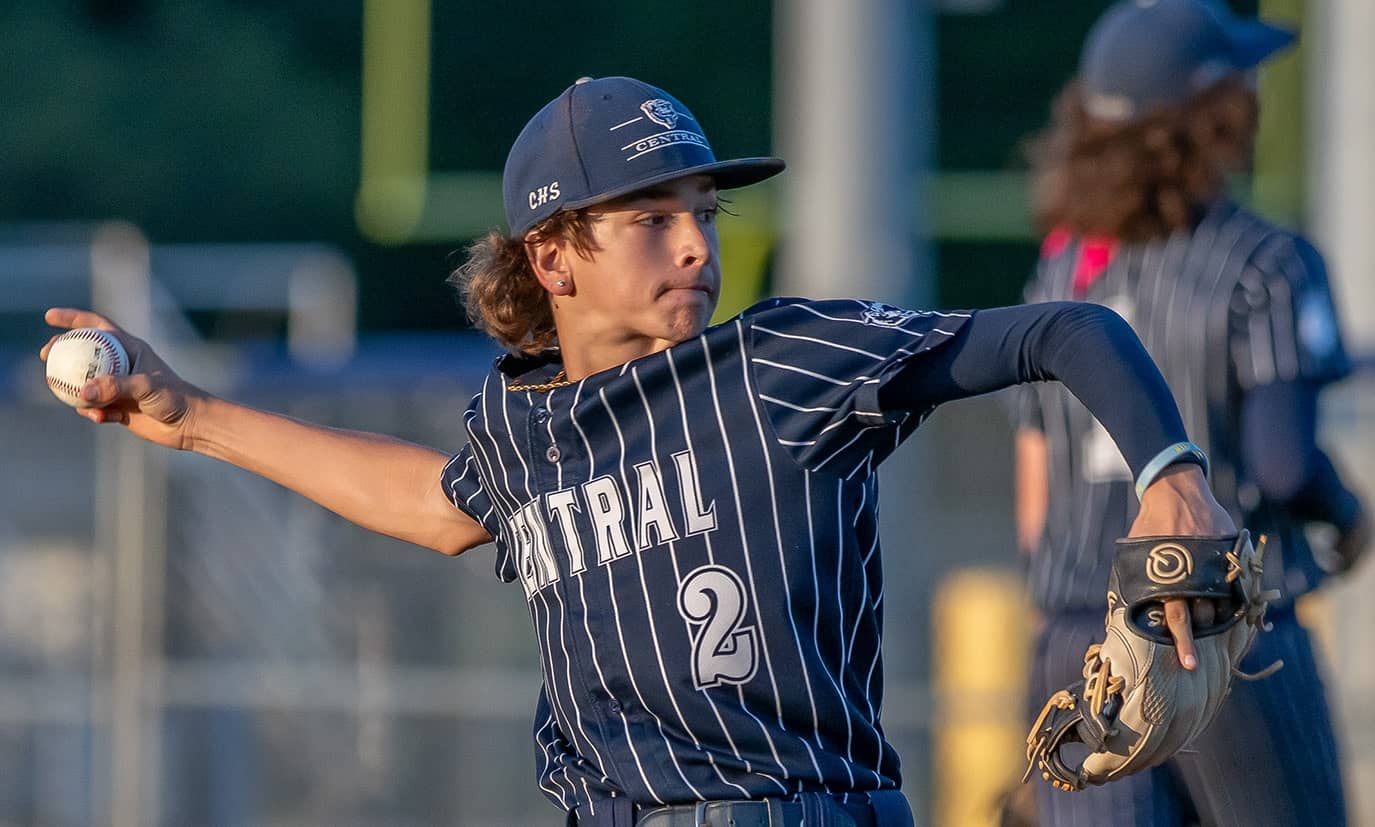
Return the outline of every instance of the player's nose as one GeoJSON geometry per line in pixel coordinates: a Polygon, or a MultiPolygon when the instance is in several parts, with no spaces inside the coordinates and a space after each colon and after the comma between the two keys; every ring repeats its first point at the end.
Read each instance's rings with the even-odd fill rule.
{"type": "Polygon", "coordinates": [[[704,219],[694,214],[689,214],[687,220],[676,222],[677,233],[675,254],[676,264],[681,268],[704,267],[713,257],[713,246],[712,241],[714,230],[704,219]]]}

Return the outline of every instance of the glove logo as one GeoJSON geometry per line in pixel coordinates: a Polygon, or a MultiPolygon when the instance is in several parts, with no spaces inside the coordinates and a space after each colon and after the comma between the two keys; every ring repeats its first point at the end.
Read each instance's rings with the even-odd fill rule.
{"type": "Polygon", "coordinates": [[[1163,543],[1151,549],[1147,554],[1146,573],[1149,580],[1162,585],[1169,585],[1181,582],[1192,573],[1193,561],[1187,549],[1174,543],[1163,543]]]}

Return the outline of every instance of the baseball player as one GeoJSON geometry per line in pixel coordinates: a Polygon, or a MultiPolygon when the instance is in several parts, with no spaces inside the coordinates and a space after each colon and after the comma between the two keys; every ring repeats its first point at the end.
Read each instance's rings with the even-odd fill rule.
{"type": "MultiPolygon", "coordinates": [[[[1281,659],[1284,669],[1264,681],[1237,683],[1210,730],[1166,766],[1072,796],[1038,788],[1042,824],[1178,825],[1196,818],[1209,825],[1344,824],[1341,775],[1323,687],[1307,634],[1295,619],[1292,600],[1319,585],[1325,575],[1305,537],[1306,523],[1336,526],[1337,567],[1348,567],[1369,541],[1369,528],[1361,506],[1315,441],[1317,392],[1348,372],[1322,259],[1309,242],[1240,208],[1224,193],[1224,177],[1248,160],[1258,113],[1250,75],[1258,64],[1293,41],[1292,33],[1262,21],[1236,19],[1221,6],[1195,0],[1126,0],[1111,7],[1093,26],[1083,48],[1078,75],[1056,100],[1052,123],[1033,148],[1036,212],[1048,231],[1027,297],[1032,302],[1074,300],[1110,306],[1130,322],[1170,383],[1188,429],[1209,452],[1214,489],[1235,520],[1268,537],[1266,580],[1284,596],[1269,610],[1275,631],[1261,636],[1242,668],[1250,673],[1281,659]]],[[[1028,556],[1030,593],[1046,621],[1036,648],[1030,690],[1033,707],[1080,672],[1084,648],[1100,633],[1112,543],[1138,514],[1130,470],[1099,421],[1059,387],[1023,388],[1017,444],[1020,543],[1028,556]]]]}
{"type": "MultiPolygon", "coordinates": [[[[958,313],[907,310],[865,301],[769,299],[720,326],[708,327],[721,284],[717,235],[718,191],[762,180],[783,170],[777,158],[716,159],[693,113],[667,92],[630,78],[580,79],[537,113],[514,142],[503,176],[508,231],[479,240],[455,278],[476,320],[507,349],[462,416],[469,443],[454,456],[376,435],[323,428],[212,397],[182,381],[146,345],[90,312],[54,308],[46,317],[56,327],[93,325],[116,331],[132,355],[133,375],[97,378],[84,389],[91,421],[118,423],[151,442],[217,457],[283,484],[367,528],[451,555],[493,541],[497,577],[518,584],[528,604],[540,651],[543,683],[534,722],[539,787],[578,825],[910,825],[897,757],[881,730],[883,584],[877,532],[877,467],[937,404],[1023,382],[1056,379],[1075,391],[1116,438],[1145,491],[1134,534],[1235,535],[1236,527],[1205,486],[1202,452],[1190,444],[1166,385],[1127,324],[1099,306],[1065,303],[958,313]]],[[[1180,660],[1198,669],[1187,602],[1174,599],[1165,608],[1180,660]]]]}

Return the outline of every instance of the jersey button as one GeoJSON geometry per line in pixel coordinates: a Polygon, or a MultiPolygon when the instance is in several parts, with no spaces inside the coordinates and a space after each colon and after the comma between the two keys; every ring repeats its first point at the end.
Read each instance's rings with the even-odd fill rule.
{"type": "Polygon", "coordinates": [[[545,456],[548,462],[552,464],[558,462],[561,457],[561,453],[559,449],[556,445],[550,445],[546,452],[545,456]]]}
{"type": "Polygon", "coordinates": [[[548,420],[549,414],[544,408],[535,408],[532,413],[532,419],[537,424],[542,424],[548,420]]]}

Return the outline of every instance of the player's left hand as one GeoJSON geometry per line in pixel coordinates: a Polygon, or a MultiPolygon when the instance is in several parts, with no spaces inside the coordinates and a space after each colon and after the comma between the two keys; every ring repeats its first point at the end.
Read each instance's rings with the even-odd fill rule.
{"type": "MultiPolygon", "coordinates": [[[[1128,538],[1154,536],[1228,536],[1237,534],[1237,527],[1229,514],[1217,501],[1208,485],[1202,470],[1197,465],[1180,463],[1165,469],[1144,492],[1139,513],[1128,534],[1128,538]]],[[[1217,608],[1211,601],[1175,599],[1164,602],[1166,623],[1175,641],[1175,647],[1181,663],[1188,671],[1197,668],[1197,657],[1192,632],[1192,628],[1212,626],[1217,608]]]]}
{"type": "Polygon", "coordinates": [[[1258,632],[1269,627],[1263,619],[1268,605],[1279,593],[1263,589],[1263,543],[1256,549],[1245,530],[1228,536],[1157,535],[1117,541],[1108,586],[1104,639],[1086,649],[1081,680],[1051,695],[1027,737],[1028,776],[1037,770],[1059,790],[1077,790],[1154,767],[1168,760],[1210,725],[1236,677],[1258,679],[1283,666],[1280,662],[1249,676],[1238,668],[1258,632]],[[1210,627],[1203,627],[1201,614],[1195,610],[1194,621],[1200,623],[1196,669],[1182,671],[1174,657],[1189,628],[1187,620],[1166,630],[1158,605],[1173,597],[1207,595],[1232,607],[1210,627]],[[1062,748],[1077,741],[1089,750],[1083,758],[1062,748]]]}

